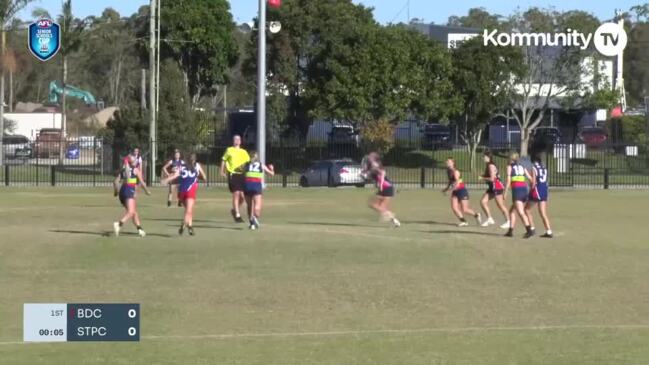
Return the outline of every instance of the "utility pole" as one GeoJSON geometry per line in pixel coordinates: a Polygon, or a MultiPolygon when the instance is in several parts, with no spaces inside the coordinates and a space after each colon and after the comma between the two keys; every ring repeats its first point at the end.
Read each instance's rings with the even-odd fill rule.
{"type": "Polygon", "coordinates": [[[266,164],[266,91],[266,0],[259,0],[258,31],[258,63],[257,106],[257,149],[261,163],[266,164]]]}
{"type": "MultiPolygon", "coordinates": [[[[623,71],[624,69],[624,59],[623,52],[619,52],[617,56],[617,65],[616,84],[616,88],[620,93],[620,105],[622,109],[622,112],[626,111],[627,107],[624,83],[623,71]]],[[[616,10],[617,22],[621,29],[624,29],[624,18],[622,14],[621,10],[616,10]]]]}
{"type": "Polygon", "coordinates": [[[149,60],[149,100],[150,124],[149,128],[150,140],[150,165],[151,173],[149,183],[155,182],[155,176],[156,158],[157,150],[156,146],[157,142],[156,137],[156,82],[155,84],[156,78],[156,28],[157,0],[150,0],[150,21],[149,60]]]}
{"type": "Polygon", "coordinates": [[[161,0],[157,0],[157,16],[156,14],[157,22],[157,43],[156,48],[157,46],[156,57],[156,105],[155,109],[156,113],[156,121],[158,120],[159,112],[159,107],[160,85],[160,51],[161,39],[160,28],[161,4],[161,0]]]}
{"type": "MultiPolygon", "coordinates": [[[[3,144],[4,134],[4,109],[5,87],[5,71],[4,66],[0,74],[0,166],[4,165],[4,148],[3,144]]],[[[6,45],[6,35],[4,27],[4,24],[0,24],[1,28],[1,34],[0,57],[4,58],[6,45]]]]}
{"type": "Polygon", "coordinates": [[[143,68],[141,71],[141,100],[140,98],[141,106],[141,110],[143,114],[146,110],[147,108],[146,99],[146,69],[143,68]]]}

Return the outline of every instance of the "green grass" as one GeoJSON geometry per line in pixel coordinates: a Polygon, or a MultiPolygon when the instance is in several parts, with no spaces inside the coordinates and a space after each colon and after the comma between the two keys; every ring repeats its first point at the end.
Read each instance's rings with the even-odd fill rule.
{"type": "Polygon", "coordinates": [[[222,189],[199,190],[195,237],[176,237],[180,209],[164,207],[164,190],[156,188],[153,196],[139,198],[147,238],[103,236],[122,211],[108,189],[43,188],[3,188],[0,218],[0,364],[412,364],[646,364],[649,360],[649,287],[646,282],[649,273],[645,210],[649,195],[646,191],[553,191],[551,211],[557,237],[552,240],[518,238],[506,240],[498,228],[456,228],[445,197],[432,190],[401,191],[395,199],[395,210],[405,224],[398,231],[380,224],[365,206],[370,189],[271,189],[267,192],[262,231],[252,232],[229,221],[227,193],[222,189]],[[140,343],[88,343],[22,344],[22,304],[28,302],[140,302],[142,315],[140,343]]]}

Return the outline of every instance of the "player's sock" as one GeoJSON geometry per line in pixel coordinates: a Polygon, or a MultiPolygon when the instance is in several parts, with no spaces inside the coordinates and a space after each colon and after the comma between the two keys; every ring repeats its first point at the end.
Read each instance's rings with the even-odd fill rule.
{"type": "Polygon", "coordinates": [[[507,237],[513,237],[513,228],[510,227],[505,235],[507,237]]]}

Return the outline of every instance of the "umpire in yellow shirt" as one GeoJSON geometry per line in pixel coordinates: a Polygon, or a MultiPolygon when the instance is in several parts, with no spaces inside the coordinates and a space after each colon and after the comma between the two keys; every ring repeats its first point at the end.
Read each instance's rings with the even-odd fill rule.
{"type": "Polygon", "coordinates": [[[240,209],[245,200],[244,192],[245,182],[245,175],[243,169],[246,163],[251,160],[247,151],[241,147],[241,136],[235,135],[233,138],[233,145],[227,148],[222,158],[220,169],[221,176],[228,178],[228,185],[229,189],[232,194],[232,205],[231,214],[236,223],[243,223],[244,221],[241,216],[240,209]]]}

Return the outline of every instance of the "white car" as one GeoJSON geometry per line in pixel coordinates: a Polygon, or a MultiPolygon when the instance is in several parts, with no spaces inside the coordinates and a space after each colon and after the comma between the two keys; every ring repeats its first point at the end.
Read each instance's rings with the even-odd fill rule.
{"type": "Polygon", "coordinates": [[[300,178],[300,186],[305,187],[326,186],[333,187],[351,185],[359,187],[364,187],[366,183],[365,179],[361,175],[362,168],[360,164],[351,160],[345,159],[341,160],[329,160],[317,161],[307,168],[300,178]]]}

